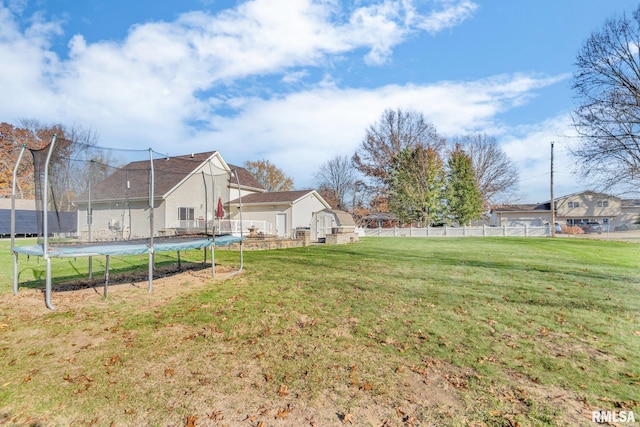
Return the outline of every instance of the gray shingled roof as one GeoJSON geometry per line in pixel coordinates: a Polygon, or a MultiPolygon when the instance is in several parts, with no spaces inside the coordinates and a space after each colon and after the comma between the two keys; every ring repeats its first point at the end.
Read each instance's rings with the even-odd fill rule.
{"type": "MultiPolygon", "coordinates": [[[[92,201],[105,200],[116,200],[148,198],[150,160],[133,162],[122,167],[91,189],[91,197],[92,201]],[[127,180],[130,184],[127,189],[127,180]]],[[[167,159],[154,159],[154,192],[156,196],[164,196],[182,180],[190,174],[204,162],[217,152],[211,151],[171,157],[167,159]]],[[[241,185],[256,188],[262,188],[255,178],[244,168],[228,165],[238,172],[238,177],[241,185]]],[[[78,196],[77,201],[87,201],[87,195],[78,196]]],[[[235,179],[231,179],[231,185],[235,184],[235,179]]]]}
{"type": "Polygon", "coordinates": [[[524,204],[504,205],[495,207],[492,209],[493,211],[508,212],[529,211],[540,210],[550,210],[550,203],[543,203],[541,204],[524,204]]]}
{"type": "MultiPolygon", "coordinates": [[[[298,190],[296,191],[288,191],[274,192],[256,193],[250,194],[242,197],[242,204],[263,203],[282,203],[293,202],[310,193],[314,190],[298,190]]],[[[236,199],[230,202],[233,203],[238,203],[240,199],[236,199]]]]}

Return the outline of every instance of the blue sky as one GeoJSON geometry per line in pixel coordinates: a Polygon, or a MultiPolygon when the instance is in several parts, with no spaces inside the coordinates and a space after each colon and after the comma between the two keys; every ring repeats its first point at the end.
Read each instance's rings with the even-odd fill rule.
{"type": "Polygon", "coordinates": [[[104,146],[154,149],[172,155],[218,149],[227,162],[241,164],[246,160],[269,159],[292,177],[297,188],[309,188],[320,165],[337,155],[352,155],[369,127],[387,107],[420,110],[446,138],[478,132],[494,136],[520,171],[520,202],[548,201],[550,141],[556,141],[556,195],[593,188],[571,172],[575,166],[566,149],[577,142],[569,117],[575,101],[570,87],[576,54],[591,33],[601,28],[606,19],[633,13],[639,2],[623,0],[358,0],[349,2],[334,0],[162,0],[146,1],[102,0],[12,0],[0,2],[0,94],[0,121],[13,122],[26,117],[94,130],[104,146]]]}

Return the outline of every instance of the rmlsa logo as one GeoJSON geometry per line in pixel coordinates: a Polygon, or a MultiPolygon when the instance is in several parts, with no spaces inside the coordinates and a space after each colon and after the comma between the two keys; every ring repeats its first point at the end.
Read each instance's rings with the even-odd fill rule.
{"type": "Polygon", "coordinates": [[[635,423],[635,417],[633,411],[609,411],[600,410],[596,411],[592,411],[592,421],[598,423],[635,423]]]}

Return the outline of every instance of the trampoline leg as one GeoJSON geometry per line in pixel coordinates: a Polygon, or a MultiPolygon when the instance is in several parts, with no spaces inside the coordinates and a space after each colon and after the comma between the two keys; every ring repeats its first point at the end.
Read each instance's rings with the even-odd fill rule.
{"type": "Polygon", "coordinates": [[[88,273],[89,279],[92,279],[92,272],[93,274],[92,265],[92,258],[91,255],[88,259],[88,273]]]}
{"type": "Polygon", "coordinates": [[[14,259],[13,268],[13,291],[14,295],[18,295],[18,255],[15,251],[13,254],[14,259]]]}
{"type": "Polygon", "coordinates": [[[46,274],[45,297],[45,303],[47,308],[51,310],[55,310],[56,309],[51,302],[52,283],[51,282],[51,259],[48,257],[46,257],[46,274]]]}
{"type": "Polygon", "coordinates": [[[149,251],[148,262],[148,292],[152,292],[153,288],[153,261],[154,263],[153,256],[153,252],[149,251]]]}
{"type": "Polygon", "coordinates": [[[178,249],[177,253],[178,263],[178,269],[182,268],[181,267],[181,261],[180,252],[178,249]]]}
{"type": "MultiPolygon", "coordinates": [[[[215,259],[214,246],[211,246],[211,250],[212,268],[212,277],[216,278],[215,277],[215,259]]],[[[206,252],[206,247],[205,250],[206,252]]]]}
{"type": "Polygon", "coordinates": [[[105,269],[105,275],[104,294],[104,298],[106,298],[108,293],[109,276],[109,272],[110,256],[106,254],[105,269]]]}

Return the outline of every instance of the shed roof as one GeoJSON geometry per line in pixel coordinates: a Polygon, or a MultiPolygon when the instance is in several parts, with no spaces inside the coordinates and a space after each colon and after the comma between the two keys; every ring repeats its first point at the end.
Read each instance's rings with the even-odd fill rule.
{"type": "Polygon", "coordinates": [[[333,209],[326,209],[320,212],[325,213],[331,214],[335,217],[337,226],[356,226],[355,220],[351,214],[345,211],[333,209]]]}

